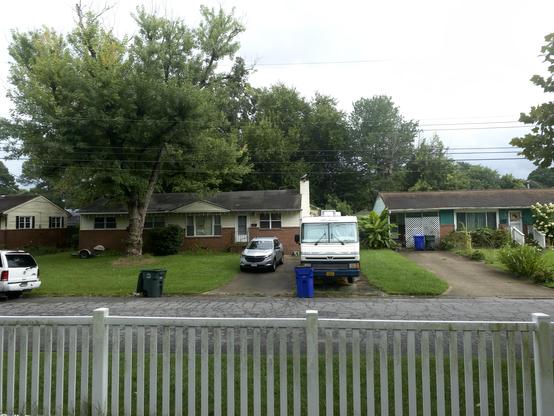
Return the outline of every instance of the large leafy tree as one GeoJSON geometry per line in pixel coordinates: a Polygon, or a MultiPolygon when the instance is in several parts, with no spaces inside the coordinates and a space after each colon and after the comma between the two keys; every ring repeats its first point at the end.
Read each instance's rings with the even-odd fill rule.
{"type": "Polygon", "coordinates": [[[448,180],[456,169],[455,162],[447,156],[444,145],[438,136],[434,136],[430,139],[425,139],[420,142],[414,150],[415,151],[406,165],[405,186],[410,191],[424,191],[443,190],[449,188],[448,180]]]}
{"type": "Polygon", "coordinates": [[[14,177],[9,171],[2,161],[0,163],[0,194],[11,194],[16,192],[19,190],[14,177]]]}
{"type": "MultiPolygon", "coordinates": [[[[519,121],[533,125],[531,132],[522,137],[512,139],[511,144],[518,147],[522,148],[522,154],[541,168],[548,168],[552,167],[554,160],[554,102],[551,101],[532,107],[528,114],[521,113],[519,121]]],[[[531,79],[532,83],[542,88],[545,93],[554,93],[554,32],[549,34],[545,38],[545,44],[541,49],[548,72],[548,76],[534,75],[531,79]]]]}
{"type": "Polygon", "coordinates": [[[363,98],[355,102],[349,119],[350,129],[349,162],[355,169],[358,175],[359,190],[372,199],[377,191],[398,190],[402,187],[403,170],[413,154],[415,137],[418,133],[418,122],[404,119],[390,97],[384,96],[376,96],[370,99],[363,98]]]}
{"type": "MultiPolygon", "coordinates": [[[[338,109],[336,100],[329,96],[317,94],[309,101],[310,109],[306,121],[306,126],[301,155],[306,165],[306,171],[309,173],[312,199],[317,206],[334,206],[334,202],[344,198],[344,170],[346,163],[344,156],[344,150],[348,143],[348,129],[346,115],[338,109]]],[[[347,212],[352,209],[345,209],[343,204],[343,208],[337,209],[347,212]]]]}
{"type": "Polygon", "coordinates": [[[527,179],[531,186],[535,188],[554,187],[554,169],[550,168],[541,168],[539,167],[533,171],[529,174],[527,179]]]}
{"type": "Polygon", "coordinates": [[[237,180],[248,170],[239,160],[245,158],[233,132],[229,107],[221,108],[222,90],[236,88],[244,81],[246,73],[239,61],[228,74],[216,69],[219,61],[233,57],[239,47],[237,37],[244,28],[230,13],[201,7],[202,21],[197,28],[187,27],[182,20],[159,17],[139,8],[134,16],[138,31],[133,37],[120,39],[102,25],[100,15],[84,10],[78,5],[76,27],[67,37],[47,28],[24,33],[15,32],[9,49],[12,60],[10,81],[13,87],[9,93],[15,107],[9,120],[2,120],[0,134],[3,139],[10,139],[12,154],[28,156],[27,177],[44,180],[82,201],[102,196],[126,205],[129,213],[127,254],[134,255],[142,254],[142,234],[146,211],[153,192],[161,184],[169,190],[200,190],[218,187],[223,178],[237,180]]]}
{"type": "Polygon", "coordinates": [[[249,121],[242,127],[241,132],[242,143],[246,146],[253,169],[251,173],[244,178],[243,189],[271,189],[288,188],[297,186],[299,177],[307,171],[300,150],[303,144],[307,118],[309,113],[310,106],[297,91],[282,84],[278,84],[268,88],[264,88],[252,91],[249,121]]]}

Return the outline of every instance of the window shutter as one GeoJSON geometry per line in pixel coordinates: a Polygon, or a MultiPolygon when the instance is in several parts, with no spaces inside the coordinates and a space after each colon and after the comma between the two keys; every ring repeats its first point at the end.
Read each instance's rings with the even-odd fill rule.
{"type": "Polygon", "coordinates": [[[19,226],[19,216],[14,217],[16,218],[16,229],[17,229],[21,228],[19,226]]]}
{"type": "Polygon", "coordinates": [[[65,217],[61,217],[61,228],[65,228],[65,217]]]}
{"type": "Polygon", "coordinates": [[[35,227],[35,216],[30,217],[32,218],[32,224],[31,228],[34,229],[35,227]]]}

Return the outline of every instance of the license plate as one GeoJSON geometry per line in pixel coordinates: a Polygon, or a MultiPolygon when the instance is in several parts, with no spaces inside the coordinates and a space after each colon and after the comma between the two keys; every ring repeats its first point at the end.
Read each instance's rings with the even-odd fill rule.
{"type": "Polygon", "coordinates": [[[257,264],[251,264],[251,267],[257,267],[257,264]]]}
{"type": "Polygon", "coordinates": [[[27,285],[27,283],[22,283],[21,282],[20,287],[26,287],[27,285]]]}
{"type": "Polygon", "coordinates": [[[335,272],[326,272],[326,276],[329,277],[333,277],[335,276],[335,272]]]}

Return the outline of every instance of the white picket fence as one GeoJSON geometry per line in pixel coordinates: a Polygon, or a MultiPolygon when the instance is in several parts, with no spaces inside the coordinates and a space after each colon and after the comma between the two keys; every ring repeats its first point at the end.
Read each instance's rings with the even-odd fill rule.
{"type": "Polygon", "coordinates": [[[307,311],[305,318],[171,318],[110,316],[107,309],[96,309],[92,316],[78,317],[0,317],[0,414],[137,415],[209,415],[262,415],[376,414],[415,415],[552,415],[554,411],[551,322],[547,315],[534,313],[530,322],[488,322],[398,321],[343,319],[319,319],[317,311],[307,311]]]}
{"type": "Polygon", "coordinates": [[[510,227],[510,231],[512,240],[513,241],[520,245],[524,245],[525,243],[525,237],[524,233],[515,227],[510,227]]]}
{"type": "Polygon", "coordinates": [[[545,233],[541,232],[534,227],[532,229],[532,234],[533,238],[542,249],[546,248],[546,237],[545,233]]]}

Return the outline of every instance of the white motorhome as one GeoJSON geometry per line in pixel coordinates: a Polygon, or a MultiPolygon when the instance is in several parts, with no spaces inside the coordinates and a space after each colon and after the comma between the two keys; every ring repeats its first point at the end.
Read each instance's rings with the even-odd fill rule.
{"type": "Polygon", "coordinates": [[[314,277],[330,279],[347,278],[350,283],[359,276],[360,263],[359,241],[357,220],[356,216],[341,216],[340,212],[332,210],[323,210],[320,217],[303,217],[301,221],[301,233],[297,239],[300,244],[301,266],[310,267],[314,270],[314,277]]]}

